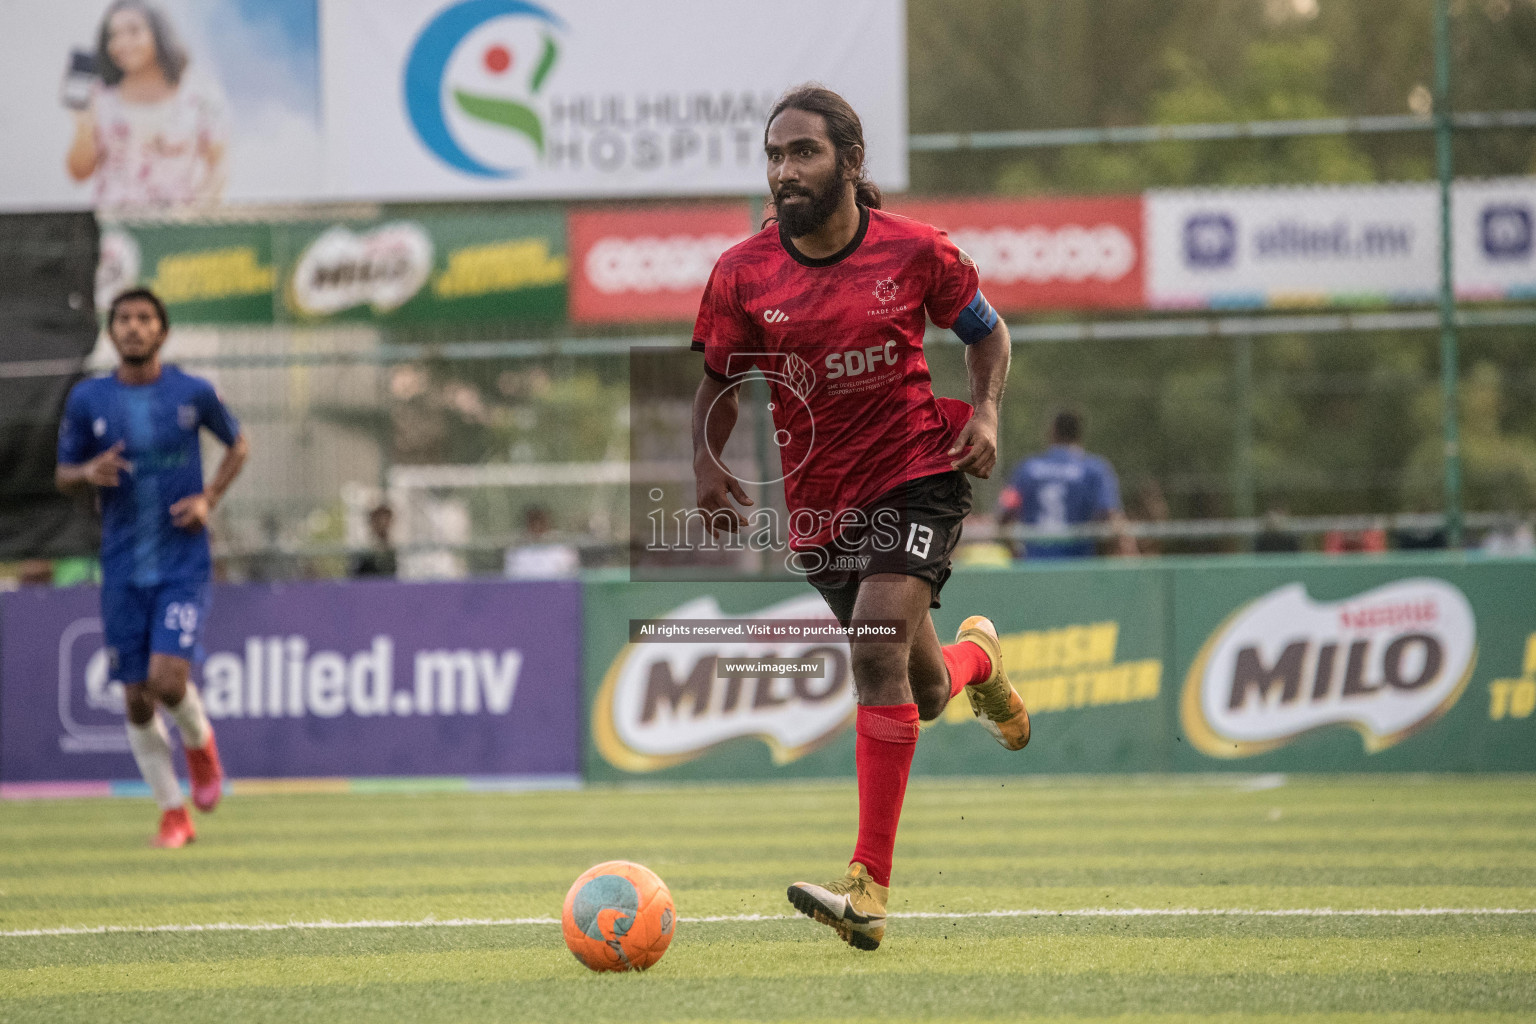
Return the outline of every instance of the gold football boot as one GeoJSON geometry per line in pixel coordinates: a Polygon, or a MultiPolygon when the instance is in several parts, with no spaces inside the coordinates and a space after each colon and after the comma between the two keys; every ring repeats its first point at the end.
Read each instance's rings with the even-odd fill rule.
{"type": "Polygon", "coordinates": [[[1009,681],[1003,669],[1000,642],[994,625],[988,617],[977,615],[966,618],[961,624],[956,636],[956,643],[968,641],[975,643],[988,654],[992,667],[991,674],[984,681],[965,685],[965,693],[976,717],[1001,745],[1010,750],[1021,750],[1029,741],[1031,733],[1030,718],[1022,699],[1009,681]]]}
{"type": "Polygon", "coordinates": [[[845,942],[858,949],[875,950],[883,937],[889,888],[873,881],[862,863],[852,862],[844,877],[823,885],[800,882],[792,884],[787,891],[788,899],[798,911],[834,929],[845,942]]]}

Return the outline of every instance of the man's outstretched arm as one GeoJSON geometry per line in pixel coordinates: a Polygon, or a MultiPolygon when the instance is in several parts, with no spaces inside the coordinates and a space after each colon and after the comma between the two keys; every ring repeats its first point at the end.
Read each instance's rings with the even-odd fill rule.
{"type": "Polygon", "coordinates": [[[695,396],[692,415],[692,426],[697,507],[708,514],[712,533],[716,522],[736,528],[747,525],[747,520],[731,503],[732,498],[743,507],[755,504],[724,464],[723,453],[738,417],[739,391],[734,385],[707,375],[702,379],[695,396]]]}

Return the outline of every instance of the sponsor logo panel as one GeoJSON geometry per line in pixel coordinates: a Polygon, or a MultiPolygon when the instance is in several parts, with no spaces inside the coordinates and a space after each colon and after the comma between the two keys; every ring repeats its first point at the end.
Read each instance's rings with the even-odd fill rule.
{"type": "Polygon", "coordinates": [[[984,292],[995,307],[1006,310],[1097,308],[1132,308],[1144,305],[1142,201],[1138,196],[1015,201],[895,201],[894,212],[942,227],[979,271],[984,292]]]}
{"type": "Polygon", "coordinates": [[[1536,296],[1536,179],[1520,178],[1458,183],[1454,192],[1453,225],[1455,242],[1454,259],[1459,296],[1472,299],[1518,299],[1536,296]]]}
{"type": "Polygon", "coordinates": [[[1179,710],[1184,732],[1198,750],[1216,758],[1243,758],[1276,749],[1313,730],[1342,725],[1359,731],[1368,754],[1389,748],[1438,719],[1456,703],[1470,680],[1478,652],[1477,626],[1470,603],[1460,589],[1438,578],[1403,579],[1338,601],[1316,601],[1301,582],[1280,587],[1240,608],[1207,639],[1186,676],[1179,710]]]}
{"type": "Polygon", "coordinates": [[[643,321],[692,321],[697,315],[704,287],[720,254],[751,234],[750,212],[746,203],[712,203],[684,206],[610,210],[572,210],[568,222],[572,269],[570,300],[572,321],[590,323],[609,323],[643,321]]]}
{"type": "MultiPolygon", "coordinates": [[[[593,706],[591,729],[598,752],[613,766],[628,772],[650,772],[698,759],[723,742],[754,737],[768,746],[775,764],[789,764],[830,741],[853,720],[855,700],[848,644],[841,640],[818,639],[807,642],[777,641],[720,643],[652,642],[625,645],[607,670],[593,706]],[[722,675],[716,661],[746,661],[758,659],[823,661],[826,667],[820,676],[722,675]]],[[[833,621],[821,596],[810,593],[729,619],[833,621]]],[[[727,619],[714,596],[704,596],[686,603],[654,621],[727,619]]]]}
{"type": "MultiPolygon", "coordinates": [[[[215,723],[227,765],[245,777],[447,774],[573,773],[577,768],[581,713],[573,685],[578,670],[579,640],[570,624],[578,620],[579,594],[575,583],[360,585],[339,602],[335,585],[218,586],[206,644],[210,653],[196,674],[209,717],[215,723]],[[503,609],[510,605],[521,609],[510,626],[503,609]]],[[[22,602],[3,595],[3,683],[6,708],[0,770],[6,781],[132,778],[135,774],[126,739],[123,695],[102,630],[95,588],[70,588],[22,602]],[[51,700],[22,699],[22,689],[41,677],[57,680],[51,700]]],[[[196,609],[172,604],[166,623],[190,631],[196,609]]]]}

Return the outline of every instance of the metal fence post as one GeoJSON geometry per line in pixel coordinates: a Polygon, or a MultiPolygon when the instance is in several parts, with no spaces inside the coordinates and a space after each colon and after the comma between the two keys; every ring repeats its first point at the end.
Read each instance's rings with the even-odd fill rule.
{"type": "Polygon", "coordinates": [[[1449,0],[1436,0],[1434,16],[1435,68],[1434,110],[1437,167],[1440,204],[1440,278],[1439,301],[1441,376],[1443,411],[1445,529],[1450,547],[1460,547],[1463,541],[1463,518],[1459,437],[1458,348],[1453,270],[1452,202],[1453,150],[1451,107],[1451,64],[1449,0]]]}

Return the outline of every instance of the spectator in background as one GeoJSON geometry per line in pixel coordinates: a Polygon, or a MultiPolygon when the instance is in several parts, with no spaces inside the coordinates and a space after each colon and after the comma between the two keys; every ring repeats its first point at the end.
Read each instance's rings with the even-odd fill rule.
{"type": "MultiPolygon", "coordinates": [[[[1000,526],[1018,520],[1033,528],[1066,532],[1069,528],[1107,521],[1115,531],[1114,546],[1119,555],[1137,554],[1136,542],[1125,532],[1126,520],[1121,507],[1118,479],[1111,465],[1103,458],[1086,452],[1082,446],[1083,422],[1076,412],[1062,411],[1055,416],[1049,434],[1050,448],[1018,463],[1000,497],[998,516],[1000,526]]],[[[1071,539],[1030,539],[1026,552],[1028,558],[1074,558],[1095,555],[1098,543],[1092,538],[1071,539]]]]}
{"type": "Polygon", "coordinates": [[[353,556],[348,570],[351,577],[374,577],[395,578],[397,570],[396,554],[392,543],[393,509],[387,504],[381,504],[371,510],[369,515],[370,549],[353,556]]]}
{"type": "Polygon", "coordinates": [[[190,70],[190,60],[163,12],[142,0],[117,0],[108,7],[99,28],[95,70],[100,80],[74,105],[75,133],[65,160],[69,175],[78,182],[93,179],[97,209],[135,209],[219,203],[225,183],[226,130],[223,95],[214,79],[190,70]]]}
{"type": "Polygon", "coordinates": [[[579,554],[575,546],[555,540],[549,510],[541,505],[531,505],[524,510],[524,522],[528,540],[523,545],[509,549],[505,555],[504,572],[508,579],[544,579],[572,577],[580,567],[579,554]]]}

